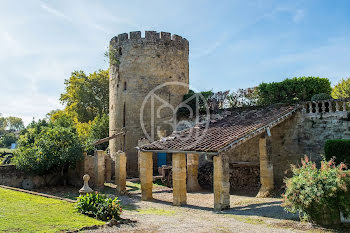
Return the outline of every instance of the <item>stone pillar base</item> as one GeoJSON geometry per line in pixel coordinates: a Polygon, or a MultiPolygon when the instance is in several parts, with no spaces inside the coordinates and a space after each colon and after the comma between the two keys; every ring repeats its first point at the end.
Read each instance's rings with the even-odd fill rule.
{"type": "Polygon", "coordinates": [[[105,152],[102,150],[97,150],[96,152],[95,150],[94,161],[94,165],[95,181],[95,185],[97,189],[103,188],[104,187],[105,177],[105,152]]]}
{"type": "Polygon", "coordinates": [[[215,156],[213,157],[214,167],[214,208],[217,212],[218,211],[231,208],[230,207],[230,191],[229,172],[229,164],[228,162],[224,162],[222,156],[215,156]]]}
{"type": "Polygon", "coordinates": [[[198,170],[199,158],[199,154],[188,154],[187,157],[187,192],[194,192],[202,190],[198,182],[198,170]]]}
{"type": "Polygon", "coordinates": [[[143,152],[141,151],[139,155],[140,155],[139,162],[140,171],[141,191],[142,194],[141,199],[145,201],[153,199],[152,195],[153,177],[153,169],[152,152],[143,152]]]}
{"type": "Polygon", "coordinates": [[[187,199],[186,180],[186,155],[181,153],[174,153],[172,156],[172,162],[173,182],[173,204],[177,206],[179,206],[183,205],[187,203],[187,199]]]}
{"type": "Polygon", "coordinates": [[[120,152],[117,152],[115,160],[115,183],[117,186],[117,193],[121,195],[125,194],[126,192],[126,156],[124,152],[118,151],[120,152]]]}
{"type": "Polygon", "coordinates": [[[106,154],[105,157],[105,181],[107,182],[111,182],[112,176],[112,159],[110,155],[108,154],[106,154]]]}
{"type": "Polygon", "coordinates": [[[274,189],[273,165],[271,160],[271,156],[269,154],[270,150],[270,146],[268,138],[266,138],[266,135],[262,135],[262,136],[259,140],[259,147],[260,169],[260,177],[261,187],[256,197],[263,197],[261,198],[269,197],[274,189]]]}

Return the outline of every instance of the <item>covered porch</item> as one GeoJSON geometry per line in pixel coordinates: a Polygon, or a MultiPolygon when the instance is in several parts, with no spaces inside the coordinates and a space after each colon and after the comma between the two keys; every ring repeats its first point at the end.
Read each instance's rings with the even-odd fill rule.
{"type": "Polygon", "coordinates": [[[235,113],[219,121],[210,122],[208,127],[201,125],[179,132],[175,132],[168,137],[140,147],[138,147],[139,153],[139,163],[142,199],[146,201],[153,199],[152,191],[153,179],[153,166],[152,155],[154,152],[159,153],[172,153],[173,204],[179,206],[187,204],[187,192],[195,191],[200,189],[198,182],[198,172],[199,156],[202,155],[213,161],[213,175],[214,209],[217,211],[230,208],[230,183],[229,160],[229,151],[255,137],[259,137],[259,144],[256,149],[259,155],[260,177],[261,186],[257,197],[268,197],[274,188],[274,182],[272,158],[269,152],[271,145],[270,134],[270,129],[291,116],[298,108],[294,106],[282,106],[250,110],[243,112],[235,113]]]}

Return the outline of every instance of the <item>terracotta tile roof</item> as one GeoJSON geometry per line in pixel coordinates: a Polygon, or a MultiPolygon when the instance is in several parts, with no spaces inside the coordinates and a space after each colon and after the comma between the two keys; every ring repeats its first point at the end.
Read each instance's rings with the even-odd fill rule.
{"type": "Polygon", "coordinates": [[[240,110],[232,111],[230,115],[221,120],[215,122],[211,122],[208,127],[202,126],[187,129],[179,132],[175,132],[167,138],[141,146],[139,149],[143,151],[158,151],[181,152],[208,152],[217,153],[238,145],[259,134],[265,131],[267,127],[272,127],[282,122],[293,114],[298,108],[297,106],[271,106],[267,107],[247,110],[240,110]]]}

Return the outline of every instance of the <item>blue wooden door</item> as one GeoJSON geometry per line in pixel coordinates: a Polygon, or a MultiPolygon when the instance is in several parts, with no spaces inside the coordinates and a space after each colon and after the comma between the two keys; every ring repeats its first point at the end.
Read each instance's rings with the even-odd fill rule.
{"type": "Polygon", "coordinates": [[[156,153],[158,154],[157,163],[158,167],[162,167],[160,166],[165,165],[167,164],[166,161],[166,155],[168,154],[164,153],[156,153]]]}

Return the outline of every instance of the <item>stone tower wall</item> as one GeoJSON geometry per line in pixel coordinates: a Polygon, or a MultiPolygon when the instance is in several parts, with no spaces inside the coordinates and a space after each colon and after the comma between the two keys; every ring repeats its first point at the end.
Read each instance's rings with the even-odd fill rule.
{"type": "MultiPolygon", "coordinates": [[[[110,134],[111,135],[125,127],[126,135],[122,136],[110,141],[110,152],[113,157],[118,150],[125,151],[127,156],[127,169],[128,175],[134,176],[138,175],[137,156],[138,154],[135,148],[138,144],[138,140],[145,137],[141,127],[140,112],[144,104],[143,118],[144,126],[149,133],[151,130],[151,104],[149,100],[143,103],[149,92],[158,86],[168,82],[179,82],[188,85],[189,81],[189,64],[188,60],[189,50],[189,45],[188,41],[180,36],[164,32],[145,31],[145,38],[141,38],[141,32],[133,32],[121,34],[111,39],[110,46],[110,134]]],[[[154,92],[155,94],[175,107],[182,102],[184,94],[188,93],[188,86],[168,85],[154,92]]],[[[172,126],[159,124],[166,119],[171,119],[172,115],[172,111],[168,108],[164,108],[154,120],[155,125],[159,126],[158,131],[162,131],[164,137],[172,132],[172,126]]],[[[162,103],[156,100],[153,109],[159,109],[162,103]]],[[[158,139],[159,135],[156,132],[154,139],[158,139]]]]}

